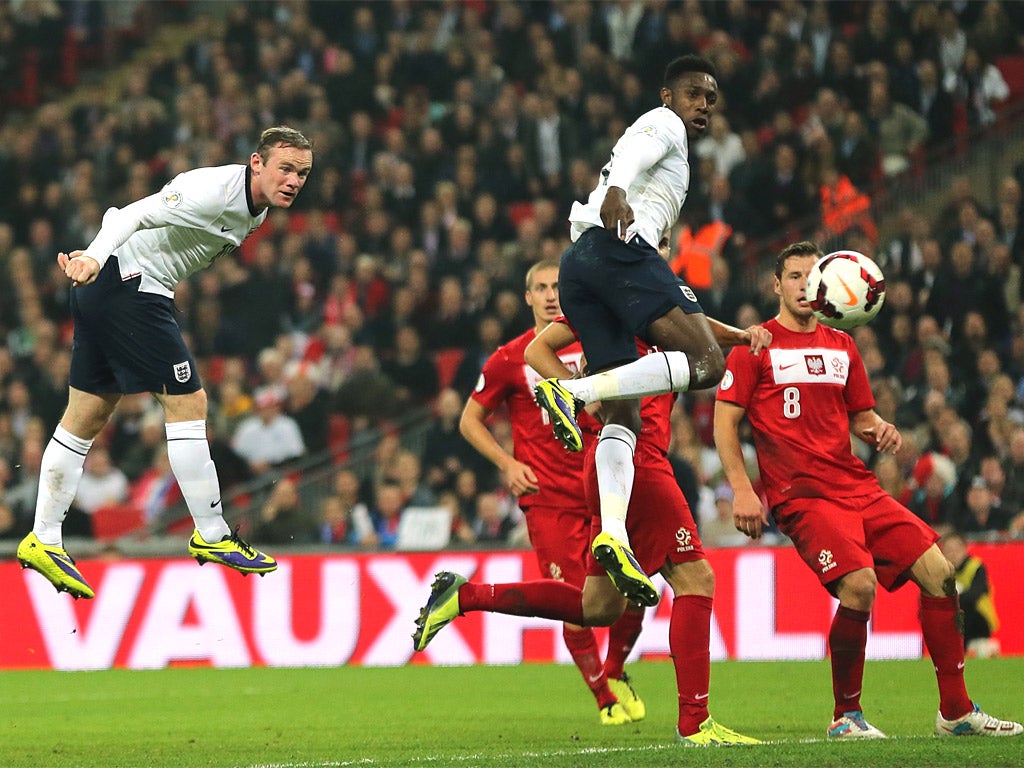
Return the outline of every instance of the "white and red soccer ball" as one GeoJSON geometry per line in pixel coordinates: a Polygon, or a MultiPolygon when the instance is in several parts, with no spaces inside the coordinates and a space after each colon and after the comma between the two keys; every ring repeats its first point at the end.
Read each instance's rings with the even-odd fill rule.
{"type": "Polygon", "coordinates": [[[885,281],[882,271],[872,259],[856,251],[842,250],[828,254],[817,261],[808,276],[806,288],[806,298],[819,321],[830,327],[847,330],[866,324],[876,316],[884,303],[885,291],[885,281]]]}

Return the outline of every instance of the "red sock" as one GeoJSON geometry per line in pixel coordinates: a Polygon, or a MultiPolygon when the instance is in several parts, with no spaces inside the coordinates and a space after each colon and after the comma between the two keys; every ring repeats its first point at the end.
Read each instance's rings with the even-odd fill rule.
{"type": "Polygon", "coordinates": [[[523,616],[532,616],[583,625],[582,600],[582,590],[563,582],[548,579],[537,581],[502,584],[486,584],[466,583],[459,589],[459,603],[461,612],[476,610],[523,616]]]}
{"type": "Polygon", "coordinates": [[[586,683],[594,695],[599,708],[615,703],[616,699],[608,687],[607,678],[604,672],[594,632],[591,628],[572,629],[567,625],[563,625],[563,639],[586,683]]]}
{"type": "Polygon", "coordinates": [[[627,608],[621,617],[609,628],[607,657],[604,666],[604,670],[608,678],[622,679],[624,672],[623,668],[626,659],[632,650],[641,630],[644,613],[627,608]]]}
{"type": "Polygon", "coordinates": [[[973,704],[967,692],[964,679],[964,640],[957,623],[959,605],[958,596],[935,598],[922,593],[919,600],[921,625],[924,642],[933,662],[936,673],[940,699],[939,710],[945,719],[958,719],[973,709],[973,704]]]}
{"type": "Polygon", "coordinates": [[[846,711],[861,710],[860,697],[862,688],[867,634],[867,626],[870,616],[869,612],[861,611],[840,605],[833,618],[828,638],[831,663],[834,698],[834,719],[838,719],[846,711]]]}
{"type": "Polygon", "coordinates": [[[674,598],[669,628],[669,647],[676,673],[679,707],[678,730],[683,737],[698,732],[701,723],[708,718],[708,701],[710,678],[710,628],[713,601],[711,597],[695,595],[681,595],[674,598]]]}

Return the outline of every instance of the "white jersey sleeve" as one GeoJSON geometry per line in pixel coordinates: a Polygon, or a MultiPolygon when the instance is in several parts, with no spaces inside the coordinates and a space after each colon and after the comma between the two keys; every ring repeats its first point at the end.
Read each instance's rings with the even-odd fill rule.
{"type": "Polygon", "coordinates": [[[570,213],[573,241],[589,227],[602,226],[600,210],[609,186],[625,189],[627,200],[633,210],[634,222],[626,231],[636,233],[655,248],[676,222],[687,192],[690,176],[687,135],[682,120],[667,107],[659,107],[644,114],[627,129],[613,147],[611,159],[602,169],[600,181],[585,203],[575,202],[570,213]]]}
{"type": "Polygon", "coordinates": [[[101,229],[85,252],[103,266],[112,254],[117,256],[122,280],[142,276],[140,290],[172,297],[177,283],[234,249],[266,219],[267,212],[254,210],[249,189],[249,167],[242,164],[210,168],[202,168],[180,174],[160,191],[120,209],[112,208],[105,213],[101,229]]]}

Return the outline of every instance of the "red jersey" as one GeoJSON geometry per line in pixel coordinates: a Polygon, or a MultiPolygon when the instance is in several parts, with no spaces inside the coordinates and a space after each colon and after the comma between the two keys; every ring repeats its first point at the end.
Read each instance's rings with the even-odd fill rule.
{"type": "Polygon", "coordinates": [[[752,426],[762,481],[771,508],[793,498],[844,498],[866,494],[878,485],[875,477],[851,451],[849,413],[873,408],[875,404],[862,360],[851,336],[820,324],[810,333],[792,332],[773,319],[763,324],[774,335],[771,347],[755,356],[745,347],[735,347],[727,358],[725,374],[719,386],[716,399],[743,407],[752,426]]]}
{"type": "MultiPolygon", "coordinates": [[[[579,508],[585,506],[582,490],[583,453],[569,453],[553,435],[549,414],[536,404],[532,388],[543,378],[526,363],[524,357],[525,348],[535,337],[535,330],[531,329],[497,349],[486,361],[475,389],[470,397],[491,412],[507,401],[512,431],[515,458],[530,467],[537,476],[540,491],[520,497],[519,502],[524,509],[533,505],[579,508]]],[[[574,372],[579,370],[582,353],[581,345],[576,342],[557,353],[567,368],[574,372]]],[[[591,420],[589,427],[585,420],[581,422],[585,449],[594,441],[595,423],[591,420]]]]}
{"type": "MultiPolygon", "coordinates": [[[[671,413],[677,396],[675,392],[642,398],[640,415],[642,423],[641,431],[637,438],[635,464],[640,465],[650,462],[666,461],[672,432],[671,413]]],[[[642,355],[656,353],[657,349],[637,339],[638,352],[642,355]]]]}
{"type": "MultiPolygon", "coordinates": [[[[639,464],[647,460],[666,460],[672,432],[671,421],[671,413],[676,397],[676,393],[668,393],[660,395],[642,398],[640,415],[642,423],[641,433],[637,437],[637,442],[635,463],[639,464]]],[[[636,342],[638,351],[641,356],[658,352],[658,349],[637,338],[636,342]]],[[[560,316],[553,321],[562,323],[571,329],[577,341],[569,349],[579,347],[579,338],[577,333],[564,316],[560,316]]]]}

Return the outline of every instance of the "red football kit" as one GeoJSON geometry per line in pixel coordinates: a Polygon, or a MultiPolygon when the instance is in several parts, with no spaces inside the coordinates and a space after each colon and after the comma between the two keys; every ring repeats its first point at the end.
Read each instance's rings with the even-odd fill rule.
{"type": "MultiPolygon", "coordinates": [[[[706,559],[694,519],[674,475],[667,453],[671,437],[671,413],[676,397],[674,393],[643,398],[641,405],[642,430],[638,436],[634,455],[635,475],[626,518],[626,528],[635,557],[647,574],[657,573],[668,561],[678,563],[706,559]]],[[[596,441],[587,451],[584,472],[587,504],[592,515],[591,538],[601,531],[600,500],[595,462],[596,441]]],[[[588,574],[598,576],[607,574],[591,555],[588,559],[588,574]]],[[[638,340],[638,351],[642,356],[657,350],[638,340]]]]}
{"type": "MultiPolygon", "coordinates": [[[[532,469],[538,480],[539,491],[519,498],[542,576],[562,580],[581,588],[585,575],[584,565],[590,542],[590,515],[583,496],[583,454],[567,452],[553,435],[548,414],[536,404],[532,388],[543,378],[524,361],[524,350],[536,336],[533,328],[496,350],[485,363],[472,398],[489,411],[497,410],[503,403],[507,404],[512,431],[515,458],[532,469]]],[[[573,372],[579,371],[582,354],[581,345],[577,342],[558,352],[559,359],[573,372]]],[[[597,421],[582,416],[585,447],[596,444],[597,421]]]]}
{"type": "Polygon", "coordinates": [[[771,348],[752,356],[747,348],[735,348],[726,359],[726,372],[717,391],[716,399],[743,407],[752,427],[761,477],[774,519],[783,533],[790,537],[803,559],[825,585],[854,570],[869,566],[876,570],[880,584],[891,591],[905,581],[905,572],[939,536],[883,490],[874,475],[850,450],[849,414],[873,408],[875,403],[861,357],[851,335],[818,324],[812,333],[790,332],[774,319],[762,324],[774,335],[771,348]]]}

